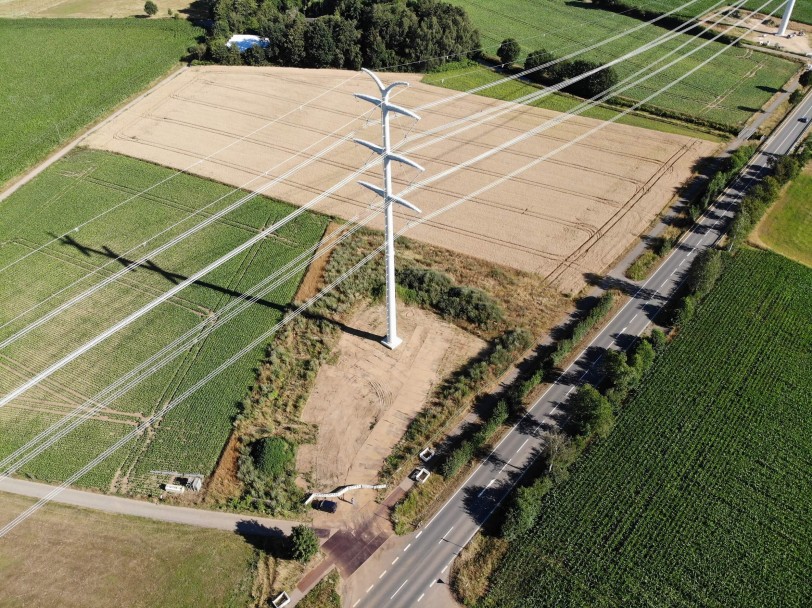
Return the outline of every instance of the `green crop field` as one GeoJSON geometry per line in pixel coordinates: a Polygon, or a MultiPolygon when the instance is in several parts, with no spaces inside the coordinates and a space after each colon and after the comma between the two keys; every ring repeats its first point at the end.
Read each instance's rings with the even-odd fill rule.
{"type": "MultiPolygon", "coordinates": [[[[649,0],[622,0],[623,4],[634,7],[640,7],[648,11],[665,12],[685,4],[685,0],[658,0],[653,3],[649,0]]],[[[812,25],[812,5],[808,1],[798,0],[793,10],[792,20],[812,25]]],[[[681,10],[678,14],[687,17],[703,14],[717,2],[713,0],[699,0],[695,3],[681,10]]],[[[748,0],[743,7],[753,10],[759,9],[764,4],[766,0],[748,0]]],[[[774,15],[777,22],[783,15],[783,7],[774,15]]]]}
{"type": "Polygon", "coordinates": [[[0,185],[41,159],[60,144],[165,73],[181,59],[188,47],[202,31],[184,20],[118,19],[114,20],[28,19],[16,20],[0,19],[0,72],[2,79],[0,90],[0,113],[4,118],[0,144],[0,185]]]}
{"type": "MultiPolygon", "coordinates": [[[[114,209],[140,191],[173,175],[173,171],[134,159],[95,151],[80,151],[60,161],[3,203],[0,218],[0,340],[96,282],[201,221],[186,219],[194,210],[203,215],[221,209],[246,193],[188,175],[180,175],[114,209]],[[108,214],[37,252],[37,247],[104,211],[108,214]],[[98,271],[95,278],[70,286],[90,271],[98,271]],[[163,231],[161,236],[143,247],[143,242],[163,231]]],[[[62,415],[204,320],[216,324],[218,311],[272,272],[321,239],[327,218],[304,213],[269,238],[228,262],[52,376],[47,381],[0,410],[0,457],[4,456],[62,415]]],[[[293,211],[294,207],[258,196],[246,204],[168,250],[2,350],[0,357],[0,393],[4,393],[215,259],[293,211]]],[[[140,385],[122,397],[23,469],[27,475],[51,481],[63,479],[162,405],[178,395],[279,320],[300,281],[301,271],[140,385]]],[[[254,368],[264,352],[260,346],[169,413],[156,430],[131,443],[80,482],[84,485],[107,488],[115,478],[115,488],[122,491],[155,490],[154,480],[147,479],[150,470],[209,473],[220,454],[241,400],[254,378],[254,368]]]]}
{"type": "MultiPolygon", "coordinates": [[[[739,128],[777,92],[799,68],[798,64],[773,56],[743,48],[731,48],[722,55],[647,104],[659,110],[733,129],[739,128]]],[[[561,56],[640,25],[637,19],[607,11],[596,9],[590,4],[560,0],[514,0],[508,10],[503,3],[496,0],[451,0],[455,4],[464,7],[482,35],[482,45],[493,54],[502,40],[511,37],[520,41],[524,54],[542,48],[561,56]]],[[[622,97],[634,101],[642,100],[708,58],[721,48],[721,43],[711,43],[701,50],[648,80],[623,92],[622,97]]],[[[662,28],[649,26],[578,57],[595,61],[606,62],[653,40],[668,31],[662,28]]],[[[614,68],[621,79],[653,64],[660,68],[659,58],[689,39],[686,35],[618,64],[614,68]]],[[[691,41],[688,46],[667,58],[665,63],[684,55],[705,41],[691,41]]]]}
{"type": "Polygon", "coordinates": [[[808,170],[798,176],[779,200],[769,211],[757,228],[757,236],[760,241],[775,251],[812,267],[812,171],[808,170]]]}
{"type": "MultiPolygon", "coordinates": [[[[423,79],[424,83],[464,91],[502,79],[501,75],[481,65],[464,65],[463,67],[447,69],[440,72],[427,74],[423,79]]],[[[670,121],[635,113],[630,113],[616,120],[617,123],[719,142],[723,141],[722,137],[677,121],[670,121]]],[[[535,86],[519,80],[512,80],[480,91],[478,94],[505,101],[512,101],[538,90],[535,86]]],[[[530,106],[561,112],[568,112],[581,103],[581,99],[567,94],[553,93],[532,102],[530,106]]],[[[600,120],[609,120],[616,117],[620,112],[610,107],[596,106],[585,111],[580,115],[600,120]]]]}
{"type": "Polygon", "coordinates": [[[569,480],[545,496],[538,524],[510,547],[481,606],[505,608],[536,606],[807,606],[812,565],[812,504],[808,498],[812,480],[812,270],[775,254],[747,249],[739,252],[694,317],[658,359],[635,398],[623,409],[610,436],[584,455],[569,480]]]}

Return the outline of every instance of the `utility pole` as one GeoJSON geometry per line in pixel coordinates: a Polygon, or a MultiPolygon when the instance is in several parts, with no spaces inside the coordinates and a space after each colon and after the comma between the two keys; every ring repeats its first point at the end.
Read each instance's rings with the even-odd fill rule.
{"type": "Polygon", "coordinates": [[[795,4],[795,0],[788,0],[784,13],[781,24],[777,33],[777,36],[785,36],[790,20],[793,9],[795,4]]]}
{"type": "Polygon", "coordinates": [[[389,102],[389,95],[396,86],[410,86],[407,82],[398,81],[385,86],[371,70],[363,69],[374,81],[380,92],[380,99],[364,94],[354,94],[357,98],[367,101],[380,108],[382,113],[382,147],[363,140],[355,139],[354,141],[366,147],[382,157],[384,184],[384,189],[363,181],[358,183],[381,196],[384,202],[385,220],[385,244],[387,328],[387,337],[381,342],[390,349],[395,349],[402,341],[397,334],[394,238],[393,213],[393,203],[398,203],[420,214],[421,210],[407,201],[392,194],[391,161],[396,161],[410,166],[421,172],[425,170],[418,164],[400,155],[392,153],[391,149],[389,115],[392,111],[419,120],[419,116],[409,110],[389,102]]]}

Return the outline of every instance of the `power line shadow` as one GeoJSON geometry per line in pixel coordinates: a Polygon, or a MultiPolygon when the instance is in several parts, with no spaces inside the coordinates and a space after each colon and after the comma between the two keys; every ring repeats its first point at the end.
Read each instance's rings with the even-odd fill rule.
{"type": "MultiPolygon", "coordinates": [[[[53,238],[58,239],[62,244],[72,247],[88,258],[95,254],[116,261],[131,272],[135,272],[139,270],[145,270],[159,275],[174,285],[186,281],[189,277],[183,274],[167,270],[163,268],[151,260],[146,260],[140,263],[117,254],[114,250],[105,245],[100,250],[90,246],[81,244],[69,235],[58,236],[51,234],[53,238]]],[[[216,291],[234,298],[241,299],[283,312],[287,310],[285,306],[260,298],[254,301],[252,296],[220,285],[201,280],[195,280],[193,285],[216,291]]]]}

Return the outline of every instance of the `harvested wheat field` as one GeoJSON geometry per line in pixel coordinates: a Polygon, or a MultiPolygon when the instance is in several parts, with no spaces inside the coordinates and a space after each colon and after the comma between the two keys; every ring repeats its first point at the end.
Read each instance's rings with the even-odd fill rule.
{"type": "MultiPolygon", "coordinates": [[[[86,18],[116,18],[138,16],[144,16],[144,1],[138,0],[0,0],[0,17],[86,18]]],[[[167,8],[179,12],[183,11],[183,16],[190,13],[190,0],[159,0],[157,3],[160,10],[156,17],[168,17],[167,8]]]]}
{"type": "Polygon", "coordinates": [[[323,365],[301,416],[303,421],[317,423],[319,431],[316,443],[299,446],[296,469],[311,478],[318,491],[329,491],[343,484],[376,483],[384,459],[403,435],[409,422],[425,405],[432,388],[445,377],[487,346],[484,341],[442,320],[432,313],[413,307],[401,307],[398,331],[404,342],[397,350],[382,348],[377,339],[386,332],[385,306],[375,305],[359,310],[347,325],[354,330],[343,333],[337,346],[338,360],[335,365],[323,365]]]}
{"type": "MultiPolygon", "coordinates": [[[[377,93],[368,76],[335,70],[202,67],[190,70],[134,106],[88,139],[90,146],[130,155],[251,189],[267,187],[266,193],[302,206],[372,159],[369,151],[348,140],[353,136],[379,143],[380,127],[370,105],[354,98],[352,92],[377,93]],[[310,163],[296,172],[285,174],[304,160],[310,163]],[[317,159],[317,154],[330,145],[335,146],[317,159]]],[[[674,197],[677,189],[691,174],[696,159],[714,153],[715,143],[614,124],[530,168],[411,229],[410,237],[547,277],[564,293],[575,293],[585,285],[584,274],[602,272],[674,197]]],[[[400,144],[399,150],[427,168],[422,176],[408,167],[395,167],[394,181],[399,192],[417,179],[431,179],[454,166],[518,136],[558,115],[554,112],[520,106],[506,114],[472,126],[471,119],[503,102],[477,96],[465,96],[450,103],[436,104],[454,93],[419,82],[419,74],[384,75],[384,81],[407,80],[412,86],[396,95],[397,103],[416,110],[423,118],[417,123],[399,116],[393,123],[393,141],[400,144]],[[424,133],[458,120],[449,138],[423,137],[424,133]]],[[[529,138],[489,159],[480,161],[411,192],[409,198],[426,216],[545,155],[601,123],[595,120],[576,117],[529,138]]],[[[314,208],[349,220],[367,215],[376,196],[351,181],[314,208]]],[[[380,184],[380,167],[376,164],[362,178],[380,184]]],[[[405,209],[397,212],[399,227],[414,216],[405,209]]],[[[382,227],[379,216],[372,225],[382,227]]]]}

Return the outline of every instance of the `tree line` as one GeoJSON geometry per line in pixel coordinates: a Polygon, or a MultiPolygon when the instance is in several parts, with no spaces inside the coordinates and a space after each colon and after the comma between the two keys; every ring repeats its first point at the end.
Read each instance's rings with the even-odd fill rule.
{"type": "MultiPolygon", "coordinates": [[[[612,67],[604,68],[602,63],[582,59],[574,60],[560,60],[551,52],[545,49],[539,49],[529,53],[524,63],[524,70],[535,70],[528,74],[527,78],[539,84],[548,86],[557,84],[582,75],[591,72],[588,76],[567,86],[563,90],[584,98],[591,98],[606,91],[618,83],[618,77],[616,72],[612,67]]],[[[521,56],[521,47],[515,39],[510,38],[502,41],[497,54],[504,67],[510,67],[521,56]]]]}
{"type": "Polygon", "coordinates": [[[479,34],[462,8],[436,0],[262,0],[214,0],[211,11],[212,23],[205,43],[190,49],[193,58],[229,65],[280,65],[297,67],[358,69],[363,66],[373,69],[386,68],[398,71],[423,71],[432,69],[447,61],[475,55],[479,46],[479,34]],[[256,45],[242,53],[235,47],[227,48],[226,43],[233,34],[255,34],[268,39],[267,47],[256,45]]]}

